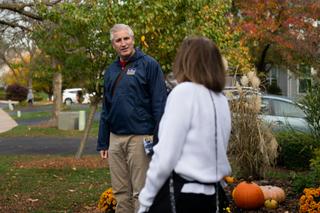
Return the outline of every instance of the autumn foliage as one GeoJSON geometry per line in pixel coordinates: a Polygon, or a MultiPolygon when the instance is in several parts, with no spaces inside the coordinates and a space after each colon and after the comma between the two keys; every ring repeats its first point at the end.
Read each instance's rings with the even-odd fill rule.
{"type": "Polygon", "coordinates": [[[8,61],[10,64],[10,70],[1,76],[1,78],[6,85],[17,84],[24,86],[27,86],[27,81],[30,69],[29,67],[30,61],[30,55],[27,53],[21,53],[23,54],[18,54],[13,58],[8,61]]]}
{"type": "Polygon", "coordinates": [[[315,68],[319,68],[319,63],[318,59],[320,55],[319,48],[319,42],[320,28],[319,24],[320,2],[313,0],[304,1],[298,0],[246,0],[248,1],[235,0],[234,5],[237,11],[238,22],[235,27],[242,33],[242,40],[246,45],[250,47],[251,55],[254,57],[256,66],[258,70],[264,72],[268,70],[267,65],[280,65],[289,67],[293,71],[297,70],[297,65],[303,62],[311,65],[315,68]]]}

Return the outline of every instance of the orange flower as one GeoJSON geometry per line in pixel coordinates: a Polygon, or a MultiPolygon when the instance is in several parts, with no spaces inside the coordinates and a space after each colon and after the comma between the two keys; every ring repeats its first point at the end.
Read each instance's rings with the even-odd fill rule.
{"type": "Polygon", "coordinates": [[[299,211],[300,213],[319,212],[320,206],[320,201],[319,197],[320,191],[320,187],[318,188],[305,188],[303,192],[305,193],[300,197],[299,201],[300,207],[299,211]]]}
{"type": "Polygon", "coordinates": [[[103,212],[108,213],[113,213],[115,212],[115,208],[117,203],[115,198],[114,197],[112,192],[112,188],[109,188],[101,194],[98,204],[98,208],[103,212]]]}

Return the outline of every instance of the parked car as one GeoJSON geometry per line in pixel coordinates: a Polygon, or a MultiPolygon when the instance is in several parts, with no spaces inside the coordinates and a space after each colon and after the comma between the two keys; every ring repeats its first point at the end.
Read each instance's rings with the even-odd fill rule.
{"type": "MultiPolygon", "coordinates": [[[[270,125],[273,131],[277,131],[293,129],[294,130],[306,132],[310,132],[310,128],[305,118],[307,116],[300,107],[296,102],[289,98],[284,96],[269,95],[263,94],[256,90],[250,87],[242,87],[243,92],[246,96],[257,95],[261,96],[261,113],[260,115],[262,120],[269,125],[270,125]]],[[[224,89],[224,93],[229,100],[235,100],[239,97],[239,93],[236,87],[227,87],[224,89]]]]}
{"type": "Polygon", "coordinates": [[[262,95],[261,108],[261,114],[262,118],[265,122],[270,123],[273,130],[276,131],[288,129],[293,128],[291,129],[306,132],[310,132],[310,128],[306,120],[306,115],[301,108],[305,106],[300,106],[294,101],[286,97],[282,96],[266,95],[262,95]]]}
{"type": "Polygon", "coordinates": [[[69,88],[71,89],[67,89],[63,90],[62,98],[63,102],[64,103],[68,105],[75,103],[81,103],[85,104],[90,103],[90,98],[89,94],[84,90],[86,89],[78,88],[69,88]]]}
{"type": "MultiPolygon", "coordinates": [[[[230,98],[235,99],[239,98],[239,93],[238,89],[234,86],[228,86],[224,88],[224,93],[230,100],[230,98]]],[[[257,95],[262,95],[260,91],[251,87],[241,87],[241,88],[243,92],[246,96],[257,95]]]]}

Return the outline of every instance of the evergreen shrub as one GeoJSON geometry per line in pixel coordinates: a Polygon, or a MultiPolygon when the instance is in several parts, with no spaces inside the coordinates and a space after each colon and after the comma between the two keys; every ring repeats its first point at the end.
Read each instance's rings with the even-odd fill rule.
{"type": "Polygon", "coordinates": [[[320,186],[320,148],[316,148],[314,152],[314,159],[313,157],[310,161],[310,171],[307,172],[307,173],[296,175],[293,179],[293,190],[298,193],[301,193],[304,189],[305,188],[316,188],[320,186]]]}
{"type": "Polygon", "coordinates": [[[308,165],[310,164],[310,160],[312,159],[314,150],[317,146],[317,142],[312,135],[306,133],[290,131],[284,131],[276,134],[276,138],[279,145],[279,155],[277,160],[277,164],[285,167],[289,169],[309,169],[308,165]]]}

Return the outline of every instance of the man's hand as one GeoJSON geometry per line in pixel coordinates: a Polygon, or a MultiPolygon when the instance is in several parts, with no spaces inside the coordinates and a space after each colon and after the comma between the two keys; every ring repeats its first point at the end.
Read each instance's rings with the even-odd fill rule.
{"type": "Polygon", "coordinates": [[[108,150],[100,150],[100,155],[102,159],[107,159],[108,157],[108,150]]]}

